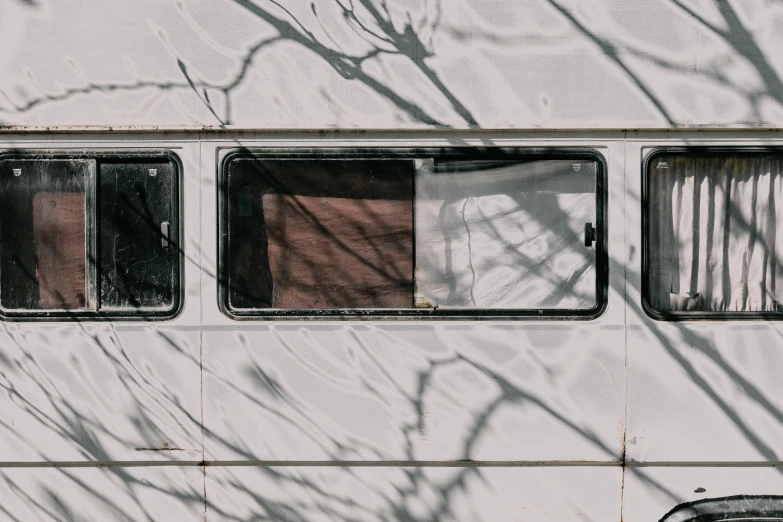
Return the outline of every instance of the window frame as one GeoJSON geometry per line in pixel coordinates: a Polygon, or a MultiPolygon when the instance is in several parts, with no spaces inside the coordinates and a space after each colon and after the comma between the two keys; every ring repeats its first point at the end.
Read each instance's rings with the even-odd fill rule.
{"type": "MultiPolygon", "coordinates": [[[[88,245],[92,245],[92,253],[97,258],[99,251],[100,224],[97,219],[100,209],[100,164],[113,161],[130,162],[135,159],[141,162],[153,161],[166,162],[172,164],[173,172],[171,179],[171,218],[169,234],[171,248],[177,248],[177,253],[173,256],[172,279],[173,283],[171,307],[159,310],[129,309],[123,310],[113,309],[105,311],[98,310],[11,310],[0,307],[0,320],[28,322],[67,321],[155,321],[172,319],[182,312],[184,297],[184,252],[182,245],[184,217],[183,212],[184,207],[182,189],[183,165],[179,156],[171,150],[162,149],[7,149],[0,151],[0,161],[11,160],[94,160],[96,164],[96,171],[87,195],[88,199],[86,231],[88,245]]],[[[100,292],[100,279],[97,260],[95,264],[97,292],[100,292]]]]}
{"type": "MultiPolygon", "coordinates": [[[[229,150],[222,158],[217,157],[218,183],[217,192],[218,224],[217,228],[218,262],[217,295],[219,310],[232,320],[340,320],[466,320],[511,320],[515,319],[540,320],[590,320],[598,318],[606,309],[608,302],[609,276],[607,211],[608,192],[607,187],[607,163],[603,155],[595,149],[580,147],[556,147],[534,148],[512,147],[462,147],[326,148],[301,147],[291,148],[271,148],[248,147],[229,150]],[[232,309],[229,302],[229,242],[228,167],[232,160],[249,158],[274,160],[279,159],[377,159],[495,160],[535,159],[542,160],[582,159],[596,162],[596,234],[594,246],[596,253],[596,305],[588,309],[437,309],[427,308],[377,309],[256,309],[251,311],[232,309]]],[[[414,172],[413,211],[415,224],[416,207],[415,176],[414,172]]],[[[415,275],[415,233],[414,229],[414,271],[415,275]]]]}
{"type": "Polygon", "coordinates": [[[642,248],[641,289],[641,302],[644,312],[652,319],[671,322],[712,320],[717,321],[778,320],[783,320],[783,312],[742,311],[663,311],[655,309],[651,302],[651,279],[650,206],[649,168],[654,160],[662,156],[674,154],[694,157],[709,154],[719,157],[753,156],[759,154],[771,154],[780,155],[783,162],[783,146],[709,146],[695,145],[693,146],[668,146],[656,147],[642,154],[641,219],[642,248]]]}

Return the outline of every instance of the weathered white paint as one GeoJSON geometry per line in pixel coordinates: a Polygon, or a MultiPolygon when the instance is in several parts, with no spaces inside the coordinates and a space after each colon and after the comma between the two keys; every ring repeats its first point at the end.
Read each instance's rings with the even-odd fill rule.
{"type": "MultiPolygon", "coordinates": [[[[122,141],[121,148],[171,148],[183,162],[184,251],[185,298],[182,313],[175,319],[162,323],[50,322],[2,323],[0,330],[3,364],[0,397],[0,461],[11,462],[200,460],[202,456],[200,390],[200,347],[198,291],[199,272],[198,223],[186,217],[198,214],[199,187],[196,166],[198,149],[192,145],[160,140],[153,145],[139,138],[122,141]]],[[[38,140],[3,140],[2,148],[63,148],[63,142],[38,140]]],[[[68,142],[66,149],[118,147],[118,143],[88,138],[68,142]]]]}
{"type": "Polygon", "coordinates": [[[152,520],[189,522],[204,520],[203,477],[201,470],[195,467],[125,467],[93,468],[0,468],[0,518],[9,521],[44,521],[48,522],[77,521],[92,522],[152,520]]]}
{"type": "Polygon", "coordinates": [[[482,468],[478,467],[440,468],[384,467],[380,468],[283,468],[223,467],[207,473],[208,520],[340,520],[383,521],[446,520],[478,522],[589,520],[593,521],[620,520],[620,487],[622,478],[620,468],[482,468]]]}
{"type": "MultiPolygon", "coordinates": [[[[378,519],[399,504],[392,494],[397,477],[434,476],[411,496],[410,519],[426,519],[439,501],[458,519],[501,519],[522,506],[532,507],[530,521],[543,512],[566,519],[606,519],[649,520],[649,511],[638,506],[653,506],[655,519],[689,496],[662,494],[660,484],[643,478],[645,473],[697,473],[694,463],[717,465],[726,478],[743,465],[780,462],[781,415],[778,350],[783,343],[777,323],[661,323],[646,317],[639,306],[641,157],[653,147],[668,144],[783,144],[783,135],[765,133],[571,133],[449,137],[444,135],[357,138],[346,135],[260,137],[182,134],[38,136],[6,135],[2,148],[142,148],[175,150],[184,163],[185,308],[179,317],[163,323],[1,323],[0,465],[15,496],[15,510],[31,509],[50,482],[77,499],[84,481],[55,469],[7,467],[83,462],[85,476],[104,476],[91,462],[115,462],[111,479],[133,492],[135,471],[157,474],[152,461],[173,460],[176,469],[196,479],[202,490],[182,496],[173,474],[155,475],[162,489],[153,500],[127,493],[139,510],[165,510],[166,494],[187,506],[206,495],[214,517],[261,512],[268,498],[253,491],[272,479],[281,492],[268,494],[275,506],[297,507],[316,520],[360,511],[378,519]],[[238,146],[441,146],[485,144],[528,147],[568,146],[592,148],[607,158],[609,182],[610,301],[605,314],[593,321],[572,322],[531,320],[478,322],[410,321],[232,321],[218,310],[215,274],[217,225],[216,163],[229,150],[238,146]],[[443,501],[432,500],[450,476],[468,468],[472,485],[443,501]],[[502,491],[535,491],[539,482],[552,487],[523,499],[502,491]],[[357,475],[372,483],[367,497],[351,485],[357,475]],[[434,465],[471,459],[477,464],[443,470],[434,465]],[[309,482],[311,477],[328,477],[326,490],[309,482]],[[623,451],[631,465],[621,486],[623,451]],[[205,458],[209,465],[204,476],[198,464],[205,458]],[[336,467],[311,468],[310,462],[336,467]],[[224,467],[241,462],[252,467],[224,467]],[[383,469],[364,466],[385,462],[383,469]]],[[[750,480],[735,488],[728,477],[716,490],[724,494],[769,492],[750,480]]],[[[89,508],[96,518],[116,519],[111,502],[100,501],[89,508]]],[[[114,498],[109,482],[93,479],[89,494],[114,498]]]]}
{"type": "Polygon", "coordinates": [[[230,331],[205,332],[203,341],[206,444],[207,458],[217,460],[512,460],[581,460],[618,461],[621,457],[623,398],[623,330],[587,326],[443,325],[405,323],[348,327],[343,325],[280,325],[246,332],[239,326],[230,331]]]}
{"type": "Polygon", "coordinates": [[[0,459],[4,462],[89,461],[124,461],[172,459],[198,461],[201,456],[199,348],[199,332],[162,328],[147,328],[94,324],[53,326],[36,324],[6,324],[2,337],[3,387],[0,402],[3,418],[0,427],[0,459]]]}
{"type": "Polygon", "coordinates": [[[358,20],[397,39],[392,45],[348,24],[333,0],[280,3],[263,0],[98,2],[94,0],[0,0],[0,148],[170,148],[184,161],[185,308],[178,318],[160,323],[0,323],[0,507],[1,519],[189,520],[212,519],[283,519],[430,520],[438,510],[458,520],[656,520],[678,503],[708,496],[780,493],[781,469],[747,466],[781,463],[783,426],[780,375],[783,329],[776,323],[660,323],[645,316],[640,307],[641,160],[652,147],[668,144],[783,145],[782,4],[774,1],[646,0],[640,2],[540,0],[534,2],[389,0],[389,26],[379,27],[361,7],[358,20]],[[217,307],[217,162],[233,147],[395,146],[551,146],[592,148],[609,163],[610,304],[602,317],[590,322],[502,321],[234,322],[217,307]],[[479,464],[443,469],[433,465],[462,458],[479,464]],[[88,468],[12,467],[81,463],[88,468]],[[370,54],[358,68],[345,58],[370,54]],[[687,129],[668,132],[637,131],[652,127],[687,129]],[[622,456],[645,466],[620,467],[622,456]],[[319,127],[342,130],[324,134],[305,132],[319,127]],[[47,134],[48,126],[80,133],[47,134]],[[371,54],[395,45],[404,52],[371,54]],[[191,129],[160,134],[158,127],[191,129]],[[94,462],[114,462],[118,467],[98,468],[94,462]],[[229,467],[229,460],[257,466],[229,467]],[[150,466],[172,460],[174,467],[150,466]]]}
{"type": "MultiPolygon", "coordinates": [[[[641,283],[641,236],[629,232],[627,299],[628,407],[627,458],[640,461],[749,462],[780,461],[783,450],[780,441],[783,434],[781,388],[778,369],[781,363],[781,328],[778,322],[692,322],[670,323],[652,320],[641,309],[640,287],[641,283]]],[[[693,143],[679,136],[639,135],[628,141],[626,174],[629,201],[639,197],[641,186],[641,157],[656,146],[693,143]]],[[[780,136],[774,135],[760,141],[757,136],[702,136],[698,144],[723,145],[781,145],[780,136]]],[[[641,207],[628,203],[628,231],[641,230],[641,207]]]]}
{"type": "Polygon", "coordinates": [[[343,15],[340,1],[276,2],[269,0],[141,0],[128,4],[90,0],[1,0],[0,11],[0,122],[5,125],[210,126],[231,125],[250,128],[373,128],[398,129],[435,126],[487,128],[621,128],[691,126],[780,127],[783,123],[783,58],[780,54],[783,7],[775,1],[637,0],[499,2],[495,0],[388,0],[388,13],[375,1],[375,14],[355,1],[354,18],[343,15]]]}

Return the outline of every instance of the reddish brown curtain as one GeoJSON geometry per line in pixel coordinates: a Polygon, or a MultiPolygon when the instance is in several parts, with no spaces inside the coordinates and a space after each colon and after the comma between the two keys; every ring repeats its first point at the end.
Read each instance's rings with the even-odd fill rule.
{"type": "Polygon", "coordinates": [[[267,194],[263,198],[273,292],[273,308],[380,308],[412,306],[412,206],[410,201],[333,198],[267,194]]]}
{"type": "Polygon", "coordinates": [[[37,270],[40,298],[41,309],[68,309],[83,308],[86,303],[86,202],[84,193],[64,192],[38,192],[33,199],[33,223],[37,261],[37,270]]]}
{"type": "Polygon", "coordinates": [[[317,309],[408,308],[413,306],[413,162],[409,160],[317,159],[265,160],[240,160],[230,167],[229,190],[230,194],[229,253],[230,303],[237,308],[317,309]]]}

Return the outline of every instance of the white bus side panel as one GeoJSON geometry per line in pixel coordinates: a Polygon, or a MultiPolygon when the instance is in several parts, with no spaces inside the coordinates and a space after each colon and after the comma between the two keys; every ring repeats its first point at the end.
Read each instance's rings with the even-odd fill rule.
{"type": "MultiPolygon", "coordinates": [[[[607,462],[621,460],[625,401],[623,307],[617,290],[623,288],[623,270],[611,269],[609,309],[594,321],[385,321],[321,322],[268,320],[232,321],[217,310],[217,284],[207,276],[202,283],[205,451],[207,459],[223,460],[420,461],[443,460],[540,461],[593,460],[607,462]]],[[[608,160],[611,192],[609,206],[610,245],[623,246],[622,144],[611,137],[599,141],[574,139],[570,146],[596,149],[608,160]]],[[[204,186],[213,190],[215,161],[231,148],[269,146],[307,147],[312,142],[281,138],[276,140],[202,143],[204,186]]],[[[447,138],[350,141],[338,138],[319,140],[321,146],[439,146],[472,144],[472,139],[447,138]]],[[[205,274],[216,266],[217,198],[204,198],[202,244],[205,274]]],[[[480,142],[484,144],[526,147],[562,146],[562,140],[507,138],[480,142]]]]}
{"type": "Polygon", "coordinates": [[[200,279],[198,151],[197,144],[157,138],[107,139],[103,136],[83,136],[68,140],[24,138],[0,142],[0,148],[85,150],[170,149],[182,159],[184,175],[181,186],[184,230],[184,309],[175,319],[163,322],[121,322],[93,321],[49,322],[33,321],[23,322],[3,321],[0,325],[0,413],[0,462],[40,462],[83,461],[87,462],[175,460],[198,461],[202,459],[199,288],[200,279]]]}
{"type": "Polygon", "coordinates": [[[350,325],[305,323],[204,332],[204,406],[207,460],[228,460],[427,461],[438,460],[547,461],[620,461],[622,450],[624,395],[624,331],[586,325],[564,326],[394,324],[350,325]]]}
{"type": "Polygon", "coordinates": [[[541,0],[534,2],[497,2],[457,0],[438,2],[388,1],[388,13],[379,6],[374,13],[360,6],[346,16],[337,1],[293,2],[286,9],[267,1],[183,2],[137,1],[121,8],[99,0],[41,2],[6,0],[0,3],[0,125],[194,126],[237,126],[247,128],[311,128],[408,129],[413,127],[498,128],[627,128],[702,125],[751,127],[783,125],[779,18],[782,8],[776,3],[742,2],[704,2],[693,4],[660,0],[582,2],[570,0],[541,0]]]}
{"type": "MultiPolygon", "coordinates": [[[[641,308],[641,204],[628,205],[629,258],[628,263],[628,377],[629,381],[627,459],[645,462],[780,462],[783,455],[783,383],[779,378],[783,357],[783,336],[778,322],[752,321],[690,321],[672,322],[652,320],[641,308]]],[[[782,144],[778,134],[764,137],[723,134],[719,136],[695,133],[666,137],[661,135],[635,136],[627,144],[627,180],[629,188],[629,201],[640,201],[642,177],[641,164],[643,156],[655,148],[666,145],[699,145],[770,146],[782,144]]]]}
{"type": "Polygon", "coordinates": [[[36,468],[5,468],[0,471],[0,519],[11,521],[34,521],[57,522],[61,521],[110,522],[149,520],[188,522],[204,522],[203,473],[200,468],[190,467],[36,468]]]}
{"type": "Polygon", "coordinates": [[[260,468],[239,466],[207,469],[207,520],[215,521],[268,519],[273,520],[353,520],[365,522],[431,520],[450,520],[462,522],[561,521],[620,521],[621,469],[617,467],[539,468],[492,468],[470,467],[445,468],[397,467],[364,468],[348,467],[300,467],[260,468]]]}

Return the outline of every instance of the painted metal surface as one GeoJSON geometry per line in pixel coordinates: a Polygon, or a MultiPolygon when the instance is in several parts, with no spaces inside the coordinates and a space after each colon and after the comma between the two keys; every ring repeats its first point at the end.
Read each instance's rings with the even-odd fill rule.
{"type": "Polygon", "coordinates": [[[777,322],[663,322],[650,319],[641,308],[641,171],[644,155],[660,146],[783,146],[783,57],[780,53],[783,3],[694,0],[496,2],[490,0],[284,3],[246,0],[111,3],[93,1],[0,0],[0,148],[172,150],[183,160],[184,309],[167,322],[0,322],[0,517],[12,520],[574,520],[655,521],[681,503],[733,495],[775,495],[782,490],[783,391],[779,380],[783,329],[777,322]],[[597,151],[608,161],[609,307],[592,321],[233,321],[219,311],[217,279],[217,166],[228,151],[241,147],[363,147],[488,146],[585,148],[597,151]]]}
{"type": "Polygon", "coordinates": [[[135,521],[140,520],[195,521],[204,520],[203,477],[202,471],[194,467],[124,467],[92,468],[21,468],[0,470],[0,519],[12,521],[44,521],[48,522],[75,521],[135,521]]]}
{"type": "Polygon", "coordinates": [[[775,1],[684,0],[597,1],[549,0],[502,2],[491,0],[426,0],[280,2],[269,0],[143,0],[123,5],[92,0],[3,0],[0,5],[0,122],[4,125],[190,126],[195,127],[408,129],[414,127],[495,128],[621,128],[691,126],[780,127],[783,122],[783,84],[780,80],[783,7],[775,1]]]}
{"type": "Polygon", "coordinates": [[[205,453],[210,460],[393,460],[397,461],[486,460],[500,461],[563,460],[620,461],[622,451],[623,377],[623,329],[581,327],[498,325],[493,326],[410,324],[355,326],[306,324],[214,331],[204,333],[205,453]]]}
{"type": "Polygon", "coordinates": [[[406,521],[439,520],[494,522],[499,521],[620,520],[620,485],[622,478],[620,468],[449,468],[392,467],[382,468],[281,468],[223,467],[207,474],[208,520],[353,520],[370,522],[392,520],[406,521]]]}
{"type": "MultiPolygon", "coordinates": [[[[384,320],[356,321],[258,320],[238,322],[224,315],[218,307],[216,166],[222,155],[239,146],[398,146],[454,144],[451,137],[361,139],[345,136],[263,139],[152,135],[125,140],[102,136],[10,137],[2,147],[81,149],[173,149],[183,158],[185,294],[183,313],[169,322],[2,322],[0,464],[13,498],[7,513],[23,520],[26,512],[58,503],[59,487],[72,498],[130,496],[153,519],[165,519],[167,506],[147,506],[171,495],[183,518],[252,518],[316,520],[346,517],[428,521],[438,511],[458,519],[577,520],[655,520],[678,504],[712,495],[774,493],[780,459],[779,325],[772,322],[660,322],[646,316],[640,306],[640,185],[643,154],[654,147],[689,143],[735,145],[781,144],[783,136],[743,132],[730,134],[610,133],[482,138],[466,135],[462,142],[527,147],[575,146],[599,151],[608,160],[610,288],[607,311],[591,321],[537,320],[492,321],[384,320]],[[726,479],[683,491],[677,477],[710,472],[726,479]],[[135,493],[134,472],[155,475],[154,501],[135,493]],[[182,492],[175,473],[187,474],[202,490],[182,492]],[[771,485],[756,487],[757,477],[768,477],[771,485]],[[366,480],[365,494],[350,485],[366,480]]],[[[104,519],[125,520],[104,500],[90,505],[104,519]]]]}

